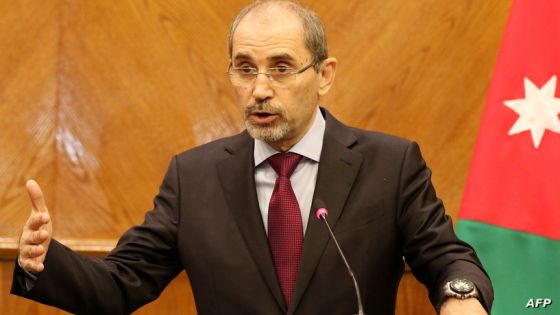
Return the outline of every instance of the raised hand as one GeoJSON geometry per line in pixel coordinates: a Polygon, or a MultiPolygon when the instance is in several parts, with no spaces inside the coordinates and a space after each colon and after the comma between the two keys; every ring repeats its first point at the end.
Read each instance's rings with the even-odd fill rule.
{"type": "Polygon", "coordinates": [[[19,243],[19,255],[18,257],[20,266],[25,270],[31,272],[41,272],[44,268],[44,262],[51,239],[52,235],[52,225],[49,213],[44,200],[43,194],[38,184],[33,180],[29,180],[26,184],[27,191],[32,205],[32,210],[28,219],[23,228],[19,243]]]}

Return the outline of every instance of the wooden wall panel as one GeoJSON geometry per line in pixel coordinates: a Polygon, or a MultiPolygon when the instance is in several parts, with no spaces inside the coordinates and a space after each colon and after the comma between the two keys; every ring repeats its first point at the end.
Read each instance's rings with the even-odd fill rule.
{"type": "Polygon", "coordinates": [[[54,136],[57,116],[57,90],[56,86],[58,31],[57,1],[51,1],[39,6],[34,5],[35,1],[0,1],[0,248],[13,247],[18,234],[31,209],[24,187],[25,180],[31,174],[45,184],[45,192],[49,203],[53,202],[54,191],[55,161],[54,136]]]}
{"type": "Polygon", "coordinates": [[[436,313],[429,301],[427,289],[419,282],[414,277],[411,272],[406,272],[401,280],[397,297],[396,310],[395,315],[435,315],[436,313]]]}
{"type": "Polygon", "coordinates": [[[472,1],[403,0],[399,1],[348,1],[334,9],[327,2],[315,1],[318,11],[324,18],[330,38],[330,52],[340,60],[335,86],[324,102],[342,120],[362,128],[383,131],[415,140],[419,143],[425,158],[434,172],[433,179],[438,192],[444,201],[451,216],[456,217],[460,202],[486,92],[492,72],[499,43],[510,4],[510,0],[492,1],[472,1]]]}
{"type": "Polygon", "coordinates": [[[59,173],[56,190],[56,203],[67,209],[81,209],[77,211],[62,211],[53,220],[65,225],[57,229],[61,238],[70,238],[79,234],[85,238],[116,238],[125,227],[141,221],[172,154],[214,138],[239,131],[240,124],[231,120],[227,105],[235,109],[231,100],[221,101],[228,80],[223,74],[227,61],[223,53],[224,23],[213,16],[217,9],[202,2],[195,9],[189,2],[171,3],[141,2],[73,2],[66,2],[61,8],[63,29],[61,33],[60,57],[64,63],[59,74],[62,79],[60,111],[63,115],[60,120],[58,158],[59,173]],[[188,15],[194,9],[204,21],[197,21],[188,15]],[[217,24],[223,27],[203,29],[204,23],[217,24]],[[222,107],[204,105],[218,102],[227,104],[222,107]],[[96,219],[101,221],[93,227],[88,223],[96,219]],[[208,41],[203,38],[218,38],[222,41],[208,41]]]}
{"type": "MultiPolygon", "coordinates": [[[[226,34],[231,18],[248,1],[189,0],[114,1],[58,0],[40,1],[0,1],[0,256],[9,260],[0,267],[2,278],[0,307],[5,314],[56,314],[49,310],[7,295],[7,282],[20,228],[28,215],[29,205],[23,186],[26,179],[33,177],[43,186],[54,221],[55,236],[74,248],[101,256],[113,246],[117,237],[132,224],[140,223],[155,193],[171,156],[183,150],[241,130],[241,117],[227,78],[226,34]]],[[[427,0],[349,0],[345,1],[305,0],[321,16],[327,28],[331,54],[340,60],[336,84],[322,103],[343,121],[354,126],[393,133],[418,141],[433,172],[433,180],[451,215],[456,218],[487,87],[511,0],[465,0],[449,1],[427,0]]],[[[408,273],[400,286],[398,314],[431,314],[424,289],[408,273]]],[[[187,280],[184,276],[174,281],[161,300],[144,308],[154,310],[177,304],[179,314],[194,313],[187,280]]]]}

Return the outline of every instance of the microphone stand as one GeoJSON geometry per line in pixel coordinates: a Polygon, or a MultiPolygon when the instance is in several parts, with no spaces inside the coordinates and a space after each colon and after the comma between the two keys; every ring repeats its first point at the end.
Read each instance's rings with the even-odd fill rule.
{"type": "Polygon", "coordinates": [[[358,284],[353,272],[338,243],[330,227],[326,218],[326,211],[319,213],[320,218],[325,224],[341,256],[350,276],[352,279],[354,285],[357,298],[358,308],[358,315],[365,315],[362,304],[361,297],[358,284]]]}

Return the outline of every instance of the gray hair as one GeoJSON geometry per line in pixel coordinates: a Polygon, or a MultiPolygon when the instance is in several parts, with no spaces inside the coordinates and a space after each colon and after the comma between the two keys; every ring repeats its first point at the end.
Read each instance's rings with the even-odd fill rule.
{"type": "Polygon", "coordinates": [[[230,58],[232,57],[233,41],[234,34],[241,20],[250,12],[254,9],[265,4],[274,3],[281,3],[288,9],[297,15],[300,19],[302,24],[304,35],[304,43],[307,49],[312,53],[314,68],[318,72],[320,62],[328,58],[328,49],[326,36],[322,22],[316,13],[309,8],[294,0],[257,0],[242,9],[237,15],[231,24],[228,36],[228,54],[230,58]]]}

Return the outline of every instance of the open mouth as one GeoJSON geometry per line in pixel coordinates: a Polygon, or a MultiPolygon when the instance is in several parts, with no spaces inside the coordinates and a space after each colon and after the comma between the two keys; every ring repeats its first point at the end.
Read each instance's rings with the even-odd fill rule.
{"type": "Polygon", "coordinates": [[[275,115],[275,114],[267,112],[256,112],[252,114],[255,115],[260,118],[265,118],[275,115]]]}
{"type": "Polygon", "coordinates": [[[256,123],[261,124],[272,123],[270,122],[274,121],[278,116],[279,115],[271,112],[266,112],[256,111],[251,113],[251,120],[256,123]]]}

